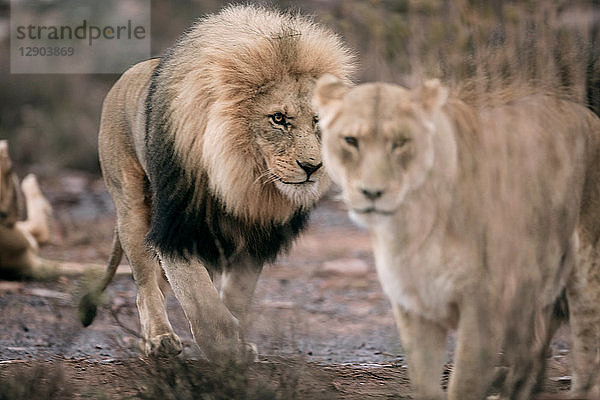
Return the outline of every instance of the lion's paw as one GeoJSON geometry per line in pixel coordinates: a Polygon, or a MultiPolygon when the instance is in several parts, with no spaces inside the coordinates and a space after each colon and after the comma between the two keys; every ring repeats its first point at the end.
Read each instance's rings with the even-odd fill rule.
{"type": "Polygon", "coordinates": [[[178,336],[173,333],[168,333],[155,336],[146,341],[145,346],[145,350],[147,356],[154,357],[176,355],[182,352],[183,348],[182,343],[178,336]]]}

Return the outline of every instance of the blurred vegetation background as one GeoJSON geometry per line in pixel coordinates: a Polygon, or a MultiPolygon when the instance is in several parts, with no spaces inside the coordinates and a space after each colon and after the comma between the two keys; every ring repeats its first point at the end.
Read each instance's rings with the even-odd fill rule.
{"type": "MultiPolygon", "coordinates": [[[[360,66],[356,82],[382,80],[413,86],[425,77],[438,77],[453,85],[475,77],[483,91],[491,86],[526,80],[545,87],[559,88],[577,101],[585,102],[600,111],[600,0],[302,0],[246,1],[284,9],[294,9],[310,15],[339,34],[358,55],[360,66]]],[[[119,75],[24,75],[10,74],[9,42],[10,0],[0,0],[0,139],[9,139],[13,159],[20,168],[36,172],[43,177],[68,169],[100,173],[96,151],[96,138],[103,98],[119,75]]],[[[152,56],[160,56],[198,16],[217,11],[230,2],[210,0],[152,0],[152,56]]]]}

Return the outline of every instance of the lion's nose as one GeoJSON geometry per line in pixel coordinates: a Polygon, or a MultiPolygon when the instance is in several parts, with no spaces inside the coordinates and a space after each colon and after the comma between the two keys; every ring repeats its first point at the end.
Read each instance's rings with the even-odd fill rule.
{"type": "Polygon", "coordinates": [[[361,193],[370,200],[374,201],[375,200],[376,200],[382,196],[384,192],[384,190],[376,190],[366,189],[362,188],[364,189],[360,189],[361,193]]]}
{"type": "Polygon", "coordinates": [[[311,175],[319,169],[322,165],[322,163],[315,165],[314,164],[301,162],[297,160],[297,164],[305,171],[307,176],[307,180],[309,179],[311,175]]]}

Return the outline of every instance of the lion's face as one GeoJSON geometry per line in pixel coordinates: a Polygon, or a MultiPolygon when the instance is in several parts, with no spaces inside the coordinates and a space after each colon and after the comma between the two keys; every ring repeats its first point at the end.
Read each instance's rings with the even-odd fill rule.
{"type": "Polygon", "coordinates": [[[250,129],[256,143],[256,150],[261,154],[263,170],[258,171],[258,181],[264,184],[272,182],[278,190],[298,206],[310,206],[320,197],[330,182],[322,167],[321,150],[321,138],[318,119],[311,105],[311,98],[315,82],[313,78],[307,78],[283,80],[265,89],[264,93],[255,99],[253,114],[250,118],[250,129]]]}
{"type": "Polygon", "coordinates": [[[376,223],[395,213],[410,192],[416,190],[425,182],[434,162],[433,133],[435,128],[426,109],[413,99],[414,93],[397,86],[382,84],[366,84],[353,89],[348,89],[340,85],[339,81],[327,77],[317,85],[315,102],[321,116],[324,133],[323,151],[326,167],[334,181],[342,187],[344,200],[348,206],[354,219],[367,224],[376,223]]]}

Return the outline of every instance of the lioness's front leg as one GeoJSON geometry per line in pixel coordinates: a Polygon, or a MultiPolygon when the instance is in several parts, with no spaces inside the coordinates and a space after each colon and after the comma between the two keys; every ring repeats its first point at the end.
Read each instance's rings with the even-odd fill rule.
{"type": "Polygon", "coordinates": [[[499,350],[500,344],[499,335],[493,328],[493,317],[491,311],[485,311],[483,305],[478,301],[473,300],[461,307],[458,327],[457,331],[458,339],[455,350],[454,365],[448,388],[448,400],[479,400],[484,399],[494,377],[494,371],[493,366],[499,350]]]}
{"type": "Polygon", "coordinates": [[[404,349],[407,356],[409,373],[409,377],[416,391],[413,398],[421,400],[436,400],[445,399],[445,395],[440,385],[440,381],[445,355],[445,347],[447,330],[440,325],[401,308],[398,304],[392,303],[394,315],[404,349]]]}
{"type": "Polygon", "coordinates": [[[222,301],[217,290],[213,284],[208,271],[198,260],[193,258],[186,260],[180,258],[161,255],[162,266],[174,292],[189,322],[195,342],[210,360],[215,361],[226,359],[238,359],[243,354],[239,336],[239,322],[222,301]]]}

